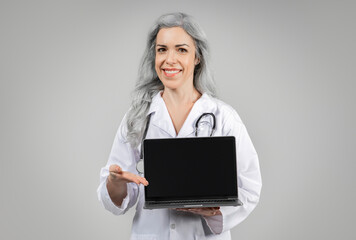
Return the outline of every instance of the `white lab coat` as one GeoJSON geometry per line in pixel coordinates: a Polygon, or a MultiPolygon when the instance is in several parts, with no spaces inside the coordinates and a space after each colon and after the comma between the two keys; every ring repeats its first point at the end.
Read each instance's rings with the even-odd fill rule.
{"type": "Polygon", "coordinates": [[[206,217],[186,212],[180,212],[173,209],[163,209],[151,210],[143,209],[144,199],[144,186],[138,186],[134,183],[127,183],[128,193],[121,206],[116,206],[110,199],[106,186],[106,181],[109,174],[109,166],[116,163],[125,171],[129,171],[137,174],[136,164],[139,159],[140,147],[133,149],[125,139],[127,131],[125,116],[118,129],[107,165],[101,169],[100,184],[97,191],[99,199],[107,210],[116,215],[121,215],[137,203],[135,216],[133,220],[131,240],[162,240],[219,239],[226,240],[231,239],[230,230],[245,219],[252,211],[258,203],[262,184],[261,179],[258,157],[245,127],[235,110],[230,106],[219,100],[212,97],[205,93],[196,101],[180,131],[177,135],[165,104],[159,92],[153,99],[147,115],[153,112],[146,138],[194,137],[195,123],[201,114],[207,112],[216,114],[216,129],[213,136],[235,136],[236,140],[239,199],[243,202],[243,206],[231,207],[224,206],[220,208],[222,215],[206,217]]]}

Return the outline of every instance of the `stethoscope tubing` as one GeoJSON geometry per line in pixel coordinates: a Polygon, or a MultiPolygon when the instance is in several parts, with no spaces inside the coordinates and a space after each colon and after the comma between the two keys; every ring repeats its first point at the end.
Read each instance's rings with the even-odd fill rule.
{"type": "Polygon", "coordinates": [[[198,119],[195,125],[195,135],[197,138],[198,132],[198,126],[200,122],[203,117],[208,115],[212,116],[213,120],[213,124],[211,133],[210,134],[210,138],[215,130],[216,122],[216,120],[215,115],[212,113],[203,113],[198,119]]]}

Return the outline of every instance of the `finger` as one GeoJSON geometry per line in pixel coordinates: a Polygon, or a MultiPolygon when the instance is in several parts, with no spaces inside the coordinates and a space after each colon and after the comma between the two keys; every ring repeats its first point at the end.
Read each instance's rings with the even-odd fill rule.
{"type": "Polygon", "coordinates": [[[146,187],[149,183],[146,178],[142,177],[145,184],[146,187]]]}
{"type": "Polygon", "coordinates": [[[198,212],[200,212],[204,210],[201,208],[190,208],[189,211],[198,212]]]}
{"type": "Polygon", "coordinates": [[[141,183],[145,186],[146,186],[150,183],[143,177],[141,177],[141,183]]]}
{"type": "Polygon", "coordinates": [[[127,179],[131,182],[133,182],[137,184],[138,186],[141,182],[138,176],[131,174],[133,175],[128,176],[128,178],[127,179]]]}
{"type": "Polygon", "coordinates": [[[207,207],[203,208],[193,208],[189,210],[190,212],[204,216],[214,216],[218,213],[219,209],[218,211],[217,207],[207,207]]]}
{"type": "Polygon", "coordinates": [[[137,184],[137,185],[144,184],[142,185],[146,186],[148,185],[148,181],[144,178],[142,177],[129,172],[123,172],[122,177],[127,180],[125,181],[132,182],[133,182],[137,184]]]}
{"type": "Polygon", "coordinates": [[[148,183],[146,179],[147,178],[142,177],[138,175],[136,175],[140,181],[141,183],[145,185],[147,183],[148,183]]]}
{"type": "Polygon", "coordinates": [[[198,213],[201,211],[196,208],[189,208],[187,209],[183,210],[185,211],[194,213],[198,213]]]}
{"type": "Polygon", "coordinates": [[[210,209],[216,210],[220,210],[220,207],[213,207],[210,209]]]}
{"type": "Polygon", "coordinates": [[[179,211],[184,212],[192,212],[190,210],[183,208],[178,208],[175,210],[179,211]]]}
{"type": "Polygon", "coordinates": [[[139,183],[145,185],[143,186],[147,186],[148,185],[148,181],[143,177],[139,176],[136,175],[139,181],[139,183]]]}
{"type": "Polygon", "coordinates": [[[220,209],[220,207],[205,207],[201,208],[193,208],[197,211],[215,211],[220,209]]]}

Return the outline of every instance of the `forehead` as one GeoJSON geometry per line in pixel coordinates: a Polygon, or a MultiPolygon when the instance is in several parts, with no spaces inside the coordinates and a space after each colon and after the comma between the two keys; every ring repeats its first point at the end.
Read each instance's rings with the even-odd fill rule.
{"type": "Polygon", "coordinates": [[[187,44],[190,46],[194,46],[194,41],[193,39],[183,28],[179,27],[173,27],[171,28],[164,28],[160,29],[157,35],[156,40],[156,44],[170,45],[183,44],[187,44]]]}

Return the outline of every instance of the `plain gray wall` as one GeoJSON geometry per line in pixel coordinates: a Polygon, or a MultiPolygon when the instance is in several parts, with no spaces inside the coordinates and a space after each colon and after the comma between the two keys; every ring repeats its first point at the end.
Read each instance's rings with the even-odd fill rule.
{"type": "Polygon", "coordinates": [[[182,11],[195,16],[205,30],[211,45],[212,64],[221,99],[233,106],[237,110],[247,127],[259,155],[263,181],[260,203],[250,217],[232,230],[233,239],[324,239],[355,239],[354,227],[356,211],[355,176],[355,84],[356,28],[355,1],[114,1],[0,1],[0,54],[1,158],[0,239],[128,239],[134,210],[123,216],[117,217],[108,212],[99,204],[96,193],[100,168],[106,164],[116,130],[130,103],[130,93],[133,87],[149,28],[158,16],[166,12],[182,11]]]}

